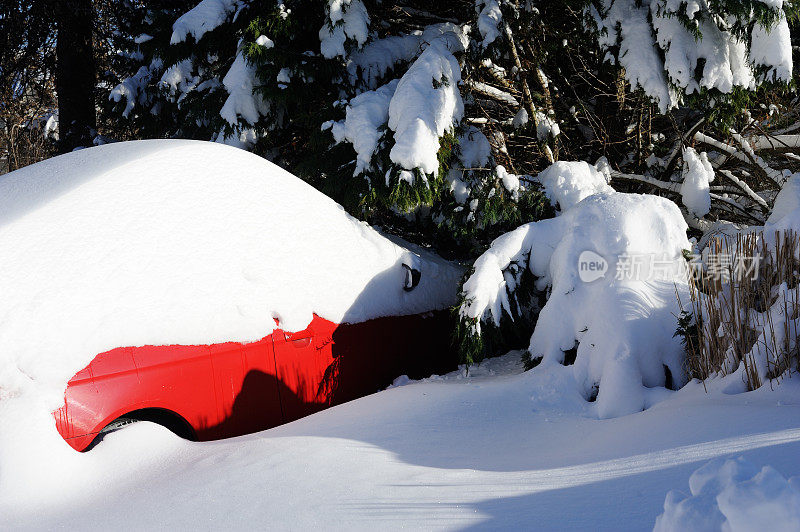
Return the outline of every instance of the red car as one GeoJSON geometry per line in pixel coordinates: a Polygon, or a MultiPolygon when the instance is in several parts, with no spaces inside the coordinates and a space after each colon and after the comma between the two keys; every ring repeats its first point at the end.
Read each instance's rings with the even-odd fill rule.
{"type": "Polygon", "coordinates": [[[155,421],[188,439],[203,441],[235,436],[270,428],[379,390],[401,374],[420,377],[453,369],[455,361],[447,336],[441,332],[448,329],[448,312],[439,311],[430,314],[382,318],[356,324],[337,325],[316,316],[306,330],[290,334],[278,329],[258,342],[187,346],[151,346],[115,349],[99,355],[69,382],[63,407],[54,412],[58,431],[75,450],[84,451],[104,429],[136,420],[155,421]]]}
{"type": "Polygon", "coordinates": [[[58,432],[75,450],[84,451],[106,430],[134,420],[156,421],[187,438],[202,441],[244,434],[272,427],[381,389],[401,375],[420,377],[453,369],[457,363],[450,342],[449,310],[456,300],[460,268],[421,250],[412,251],[348,216],[340,206],[287,172],[245,151],[210,143],[160,140],[111,144],[64,155],[5,176],[0,185],[0,245],[13,252],[0,257],[4,272],[0,319],[0,364],[24,375],[19,382],[50,383],[56,373],[66,384],[63,406],[53,413],[58,432]],[[171,342],[196,345],[147,345],[171,342]]]}

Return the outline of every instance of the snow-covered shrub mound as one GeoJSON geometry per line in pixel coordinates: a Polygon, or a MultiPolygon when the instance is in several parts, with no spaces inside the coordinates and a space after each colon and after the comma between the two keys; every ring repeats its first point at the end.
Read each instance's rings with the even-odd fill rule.
{"type": "MultiPolygon", "coordinates": [[[[558,217],[525,225],[495,240],[489,249],[475,262],[474,272],[464,285],[461,315],[480,334],[482,323],[499,328],[503,316],[514,317],[527,302],[518,300],[519,287],[525,268],[533,275],[538,291],[549,290],[549,298],[539,314],[529,347],[531,359],[544,365],[565,363],[565,352],[578,348],[572,371],[586,399],[597,401],[597,415],[606,418],[640,411],[657,399],[663,388],[681,386],[686,379],[682,364],[685,355],[680,341],[674,337],[679,312],[676,293],[686,294],[687,280],[683,250],[690,248],[682,215],[674,203],[657,196],[605,192],[591,195],[564,210],[558,217]]],[[[580,182],[591,189],[598,184],[587,164],[585,174],[565,183],[560,197],[580,196],[580,182]]]]}
{"type": "Polygon", "coordinates": [[[554,207],[562,211],[566,210],[585,198],[593,194],[602,192],[607,193],[613,192],[612,188],[608,183],[608,178],[597,168],[584,161],[560,161],[553,164],[536,176],[536,181],[542,184],[545,192],[554,207]]]}
{"type": "Polygon", "coordinates": [[[720,531],[741,532],[758,530],[781,531],[800,531],[800,477],[794,477],[788,480],[770,466],[763,467],[760,471],[751,463],[740,457],[736,459],[715,459],[695,471],[689,479],[690,495],[674,489],[668,493],[664,505],[664,513],[657,518],[654,531],[658,532],[709,531],[720,531]]]}
{"type": "Polygon", "coordinates": [[[14,397],[33,396],[42,399],[41,413],[59,406],[67,380],[99,353],[120,346],[191,344],[258,340],[277,327],[293,331],[305,329],[315,313],[334,322],[357,322],[388,315],[404,315],[444,308],[454,303],[461,270],[429,253],[407,251],[347,214],[339,205],[289,173],[253,154],[218,144],[190,141],[142,141],[109,145],[75,152],[24,168],[0,178],[0,366],[0,421],[7,435],[10,429],[2,415],[14,397]],[[408,268],[421,270],[420,284],[411,291],[403,290],[408,268]]]}

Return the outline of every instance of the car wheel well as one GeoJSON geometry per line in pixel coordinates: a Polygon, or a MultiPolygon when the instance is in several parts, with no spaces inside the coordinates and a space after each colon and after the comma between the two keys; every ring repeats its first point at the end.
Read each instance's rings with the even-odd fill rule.
{"type": "Polygon", "coordinates": [[[126,420],[135,421],[149,421],[163,426],[182,438],[192,441],[197,441],[197,436],[193,428],[188,421],[174,411],[161,408],[145,408],[132,411],[124,414],[118,417],[107,425],[107,428],[120,421],[126,420]]]}

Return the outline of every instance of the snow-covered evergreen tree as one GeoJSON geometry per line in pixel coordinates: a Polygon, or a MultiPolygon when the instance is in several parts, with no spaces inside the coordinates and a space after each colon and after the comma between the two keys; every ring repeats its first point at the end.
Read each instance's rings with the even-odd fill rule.
{"type": "Polygon", "coordinates": [[[205,0],[165,25],[173,11],[167,8],[148,12],[144,20],[153,27],[135,37],[129,55],[140,64],[110,95],[118,113],[148,136],[179,136],[224,142],[253,150],[297,172],[361,216],[383,224],[412,227],[429,235],[447,236],[452,245],[476,246],[475,237],[490,227],[494,236],[531,217],[541,217],[546,203],[494,160],[492,143],[482,131],[465,123],[462,71],[469,48],[476,45],[469,35],[475,6],[469,2],[451,2],[399,24],[392,19],[396,6],[353,0],[267,2],[263,1],[205,0]],[[460,18],[447,16],[456,11],[460,18]]]}
{"type": "Polygon", "coordinates": [[[661,156],[666,161],[663,179],[679,168],[672,146],[689,128],[693,108],[711,120],[735,116],[747,103],[747,95],[763,84],[787,83],[791,76],[791,48],[788,41],[788,20],[796,12],[792,2],[769,1],[563,0],[556,1],[454,0],[430,5],[411,1],[391,4],[370,0],[204,0],[185,10],[170,3],[146,2],[126,53],[132,64],[129,75],[109,94],[119,116],[141,137],[187,137],[234,144],[274,160],[329,194],[358,216],[463,256],[484,249],[492,239],[520,224],[550,215],[533,175],[555,160],[608,158],[613,168],[639,173],[661,156]],[[659,120],[674,131],[672,138],[651,130],[659,120]]]}
{"type": "Polygon", "coordinates": [[[656,101],[662,113],[684,103],[713,107],[736,98],[738,92],[753,90],[762,82],[790,82],[792,75],[792,55],[787,14],[796,14],[794,3],[781,0],[653,0],[646,2],[635,0],[603,0],[592,2],[589,9],[600,31],[600,44],[608,53],[608,59],[619,64],[632,87],[641,89],[656,101]]]}

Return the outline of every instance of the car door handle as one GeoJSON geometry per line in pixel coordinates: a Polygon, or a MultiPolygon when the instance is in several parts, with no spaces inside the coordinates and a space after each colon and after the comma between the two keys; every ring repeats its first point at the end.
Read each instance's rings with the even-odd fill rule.
{"type": "Polygon", "coordinates": [[[309,346],[313,337],[313,331],[301,331],[301,332],[290,334],[285,332],[284,335],[286,342],[290,344],[296,348],[301,348],[309,346]]]}

